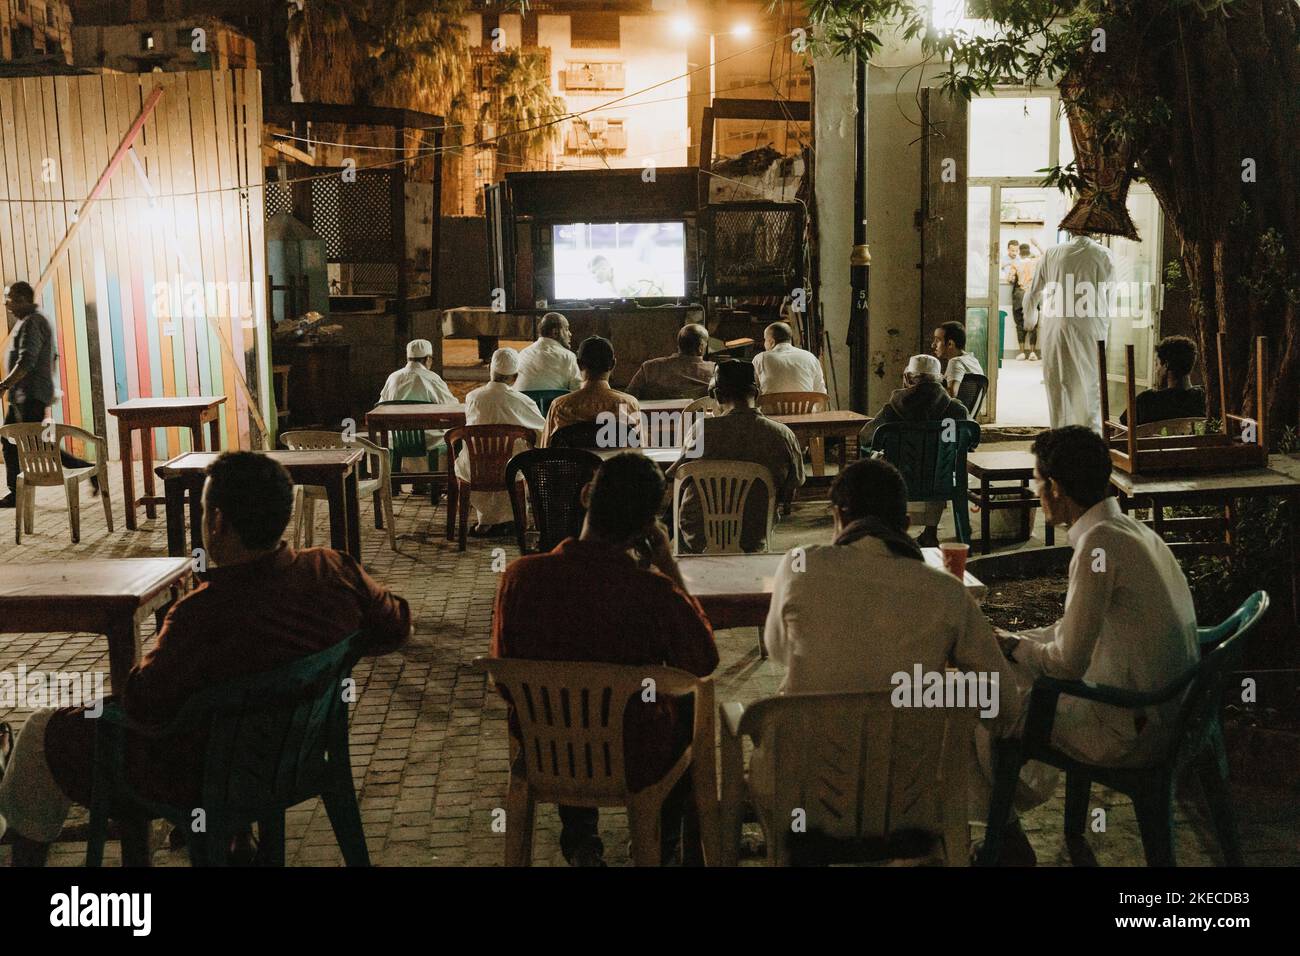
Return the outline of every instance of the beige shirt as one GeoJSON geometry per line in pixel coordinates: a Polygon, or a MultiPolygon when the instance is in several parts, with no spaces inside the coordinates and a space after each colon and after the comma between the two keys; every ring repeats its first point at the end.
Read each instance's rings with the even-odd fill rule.
{"type": "Polygon", "coordinates": [[[541,444],[545,448],[557,430],[572,424],[594,423],[600,413],[607,412],[617,415],[620,406],[626,407],[628,419],[635,419],[640,413],[639,405],[635,397],[611,388],[606,379],[585,384],[578,390],[555,399],[549,407],[541,444]]]}
{"type": "Polygon", "coordinates": [[[682,398],[697,399],[706,396],[715,368],[715,363],[696,355],[675,355],[647,360],[640,367],[627,387],[628,393],[641,400],[657,400],[682,398]]]}

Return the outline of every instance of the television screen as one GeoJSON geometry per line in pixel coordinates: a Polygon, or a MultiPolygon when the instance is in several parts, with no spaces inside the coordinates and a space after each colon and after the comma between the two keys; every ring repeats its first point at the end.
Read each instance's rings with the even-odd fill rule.
{"type": "Polygon", "coordinates": [[[654,223],[576,223],[553,226],[553,254],[554,298],[574,300],[665,297],[676,298],[685,296],[685,224],[679,221],[654,223]]]}

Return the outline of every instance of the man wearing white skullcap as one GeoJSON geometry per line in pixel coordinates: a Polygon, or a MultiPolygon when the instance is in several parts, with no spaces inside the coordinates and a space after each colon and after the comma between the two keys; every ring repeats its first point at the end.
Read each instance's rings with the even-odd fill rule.
{"type": "MultiPolygon", "coordinates": [[[[512,348],[500,348],[493,353],[490,366],[491,381],[469,393],[466,399],[466,424],[470,426],[500,424],[518,425],[534,430],[536,438],[545,426],[545,421],[533,400],[513,387],[519,375],[519,354],[512,348]]],[[[473,492],[469,500],[476,512],[477,522],[472,534],[483,537],[509,533],[512,529],[513,515],[508,492],[473,492]]],[[[455,462],[456,474],[464,480],[469,480],[470,472],[467,452],[462,448],[455,462]]],[[[528,447],[527,442],[516,441],[515,453],[528,447]]]]}
{"type": "MultiPolygon", "coordinates": [[[[404,401],[425,402],[435,404],[456,404],[457,400],[443,379],[432,370],[433,352],[431,341],[424,339],[409,341],[406,350],[408,365],[390,374],[379,396],[379,402],[404,401]]],[[[440,430],[425,430],[426,446],[430,451],[427,464],[422,460],[407,457],[401,460],[401,470],[441,470],[442,440],[444,432],[440,430]]]]}
{"type": "MultiPolygon", "coordinates": [[[[891,422],[918,422],[968,419],[968,412],[963,404],[950,396],[943,382],[943,369],[938,358],[932,355],[919,354],[911,356],[903,376],[903,388],[893,392],[889,401],[862,430],[859,437],[860,447],[870,449],[874,432],[880,425],[891,422]]],[[[946,506],[944,502],[909,502],[908,509],[912,523],[923,523],[925,530],[917,540],[922,547],[938,547],[938,526],[946,506]]]]}

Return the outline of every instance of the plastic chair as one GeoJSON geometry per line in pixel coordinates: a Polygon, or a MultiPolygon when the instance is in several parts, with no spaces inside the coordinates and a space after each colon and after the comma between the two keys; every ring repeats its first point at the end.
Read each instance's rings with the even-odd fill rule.
{"type": "Polygon", "coordinates": [[[552,401],[567,394],[568,391],[562,389],[558,390],[529,390],[521,392],[533,401],[537,406],[541,414],[545,416],[552,401]]]}
{"type": "MultiPolygon", "coordinates": [[[[390,548],[397,551],[390,472],[391,464],[389,451],[357,435],[346,441],[341,433],[321,430],[297,430],[284,433],[280,438],[287,449],[294,450],[319,449],[341,449],[355,446],[365,450],[370,463],[371,476],[358,481],[358,500],[378,493],[381,507],[376,515],[376,526],[386,529],[390,548]]],[[[311,547],[313,543],[316,502],[327,500],[327,494],[323,486],[299,486],[294,489],[294,509],[296,517],[294,536],[295,547],[311,547]]]]}
{"type": "Polygon", "coordinates": [[[554,448],[565,448],[588,449],[598,447],[597,439],[602,427],[594,421],[571,424],[558,429],[548,438],[547,447],[554,448]]]}
{"type": "Polygon", "coordinates": [[[896,708],[889,692],[872,693],[794,694],[763,698],[747,708],[737,702],[721,705],[722,864],[736,865],[741,834],[742,805],[752,804],[766,836],[768,860],[773,866],[926,857],[939,842],[946,865],[969,866],[970,844],[967,799],[976,711],[968,708],[896,708]],[[762,748],[763,761],[752,761],[747,775],[743,762],[743,737],[762,748]],[[793,832],[792,816],[796,810],[804,810],[806,833],[793,832]]]}
{"type": "Polygon", "coordinates": [[[768,549],[775,521],[776,488],[770,470],[764,466],[752,462],[729,460],[699,460],[683,462],[676,468],[673,486],[673,553],[678,555],[681,538],[681,510],[683,493],[688,483],[694,482],[696,489],[696,505],[701,509],[705,536],[704,554],[743,553],[741,542],[747,502],[750,495],[760,483],[766,490],[767,501],[764,552],[768,549]]]}
{"type": "Polygon", "coordinates": [[[98,480],[108,533],[114,531],[110,491],[107,472],[108,453],[106,440],[73,425],[31,422],[0,426],[0,441],[11,439],[17,447],[20,472],[15,483],[15,542],[21,545],[22,533],[34,534],[35,492],[37,487],[63,487],[66,495],[72,543],[80,543],[80,484],[94,478],[98,480]],[[65,469],[62,463],[61,446],[67,437],[79,440],[95,447],[95,462],[89,466],[65,469]]]}
{"type": "Polygon", "coordinates": [[[1244,648],[1244,638],[1266,613],[1270,602],[1266,591],[1255,592],[1222,625],[1197,629],[1203,660],[1160,690],[1145,692],[1040,676],[1033,684],[1024,738],[995,741],[993,753],[994,787],[989,809],[987,836],[978,863],[995,866],[1021,766],[1034,759],[1066,771],[1065,831],[1067,838],[1084,835],[1091,784],[1095,782],[1129,796],[1133,801],[1148,866],[1174,866],[1173,803],[1175,782],[1186,767],[1193,766],[1199,776],[1226,862],[1232,866],[1242,865],[1242,855],[1232,811],[1227,779],[1228,768],[1219,715],[1225,685],[1244,648]],[[1079,762],[1052,746],[1050,739],[1059,698],[1064,695],[1138,711],[1181,698],[1178,715],[1162,759],[1144,767],[1105,767],[1079,762]]]}
{"type": "Polygon", "coordinates": [[[194,694],[171,723],[162,729],[139,725],[128,718],[118,702],[108,702],[97,722],[86,866],[101,866],[110,818],[135,821],[162,818],[185,831],[193,865],[224,865],[231,835],[255,821],[259,827],[261,861],[270,865],[284,865],[284,810],[320,795],[347,866],[369,866],[369,857],[352,779],[348,735],[348,713],[341,686],[360,655],[360,634],[354,634],[332,647],[266,672],[238,678],[194,694]],[[161,742],[179,738],[183,747],[195,734],[206,734],[207,742],[199,791],[206,830],[194,832],[194,807],[165,804],[138,793],[128,777],[127,739],[141,737],[161,742]]]}
{"type": "MultiPolygon", "coordinates": [[[[446,447],[445,440],[432,448],[427,448],[427,439],[424,431],[417,429],[403,429],[389,432],[389,446],[391,458],[390,471],[393,480],[398,483],[418,480],[413,473],[403,474],[400,467],[402,459],[411,458],[424,459],[427,463],[428,472],[421,480],[430,480],[430,491],[431,502],[436,506],[438,495],[437,487],[441,480],[440,476],[430,479],[428,475],[437,475],[439,455],[446,447]]],[[[378,402],[379,406],[390,405],[429,404],[420,400],[390,400],[378,402]]]]}
{"type": "Polygon", "coordinates": [[[683,416],[687,416],[697,414],[702,412],[707,416],[717,416],[721,414],[721,408],[717,400],[708,396],[694,400],[683,409],[683,416]]]}
{"type": "MultiPolygon", "coordinates": [[[[601,459],[587,450],[551,447],[543,449],[530,449],[514,455],[506,465],[505,480],[507,487],[514,487],[519,475],[523,476],[531,503],[533,519],[538,532],[537,552],[548,552],[566,538],[580,534],[586,512],[581,501],[581,489],[591,480],[601,463],[601,459]]],[[[527,518],[518,496],[512,496],[517,539],[521,555],[529,553],[526,541],[527,518]]]]}
{"type": "Polygon", "coordinates": [[[968,482],[966,455],[980,444],[980,426],[971,420],[943,420],[930,422],[892,422],[879,425],[873,436],[872,449],[879,452],[902,473],[908,492],[908,501],[951,501],[959,541],[970,544],[971,530],[968,509],[968,482]],[[950,423],[956,426],[951,439],[945,440],[950,423]]]}
{"type": "Polygon", "coordinates": [[[487,425],[460,426],[447,431],[445,438],[449,451],[449,467],[447,539],[452,540],[456,533],[456,518],[459,511],[459,550],[466,550],[471,492],[508,492],[512,499],[512,507],[516,507],[517,486],[506,481],[505,474],[506,466],[515,453],[516,441],[523,441],[532,446],[536,438],[532,429],[516,425],[496,424],[487,425]],[[454,463],[461,445],[466,446],[471,476],[469,481],[462,480],[456,473],[454,463]]]}
{"type": "Polygon", "coordinates": [[[962,378],[957,391],[956,399],[966,407],[969,419],[973,420],[977,418],[988,390],[989,381],[986,375],[975,373],[966,373],[962,378]]]}
{"type": "Polygon", "coordinates": [[[629,666],[583,662],[551,662],[479,657],[474,661],[511,700],[523,744],[512,763],[506,803],[507,819],[505,865],[531,866],[535,805],[540,802],[585,807],[626,806],[634,865],[657,866],[660,861],[660,816],[663,802],[680,778],[690,769],[706,864],[717,865],[719,849],[718,807],[714,749],[714,685],[712,677],[699,678],[681,670],[659,666],[629,666]],[[625,774],[624,719],[627,706],[639,706],[647,679],[653,680],[656,694],[694,697],[693,741],[660,780],[636,792],[629,790],[625,774]]]}

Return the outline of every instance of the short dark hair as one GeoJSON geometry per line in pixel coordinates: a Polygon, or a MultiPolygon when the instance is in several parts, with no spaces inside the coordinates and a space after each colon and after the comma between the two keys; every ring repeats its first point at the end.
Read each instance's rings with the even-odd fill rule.
{"type": "Polygon", "coordinates": [[[770,334],[774,341],[778,343],[791,342],[793,338],[793,333],[790,325],[784,322],[777,322],[768,325],[765,329],[765,334],[770,334]]]}
{"type": "Polygon", "coordinates": [[[1113,468],[1108,447],[1100,436],[1085,426],[1071,425],[1062,428],[1041,432],[1035,438],[1031,449],[1037,460],[1037,467],[1042,478],[1055,480],[1065,495],[1082,507],[1089,508],[1109,496],[1109,479],[1113,468]]]}
{"type": "Polygon", "coordinates": [[[712,385],[715,399],[719,401],[733,402],[742,401],[747,396],[758,396],[759,387],[755,370],[751,362],[740,360],[721,361],[716,365],[712,385]]]}
{"type": "Polygon", "coordinates": [[[1015,239],[1013,238],[1008,240],[1007,245],[1009,247],[1015,246],[1019,248],[1021,244],[1015,239]]]}
{"type": "Polygon", "coordinates": [[[608,459],[597,469],[591,487],[587,519],[595,531],[607,538],[622,540],[629,538],[652,522],[662,507],[665,485],[665,479],[658,465],[645,455],[633,452],[623,452],[608,459]]]}
{"type": "Polygon", "coordinates": [[[1023,254],[1028,255],[1031,251],[1031,246],[1027,243],[1019,243],[1019,251],[1023,254]]]}
{"type": "Polygon", "coordinates": [[[960,349],[964,350],[966,343],[966,331],[962,323],[955,321],[949,321],[941,324],[939,328],[946,340],[952,342],[960,349]]]}
{"type": "Polygon", "coordinates": [[[598,374],[604,374],[609,372],[615,367],[615,357],[612,344],[609,340],[599,336],[590,336],[581,342],[577,351],[577,363],[580,369],[598,374]]]}
{"type": "Polygon", "coordinates": [[[26,301],[34,301],[34,289],[28,282],[20,280],[11,284],[8,288],[8,295],[12,297],[24,299],[26,301]]]}
{"type": "Polygon", "coordinates": [[[707,346],[709,336],[704,326],[694,323],[683,326],[677,333],[677,345],[680,354],[689,355],[698,354],[701,350],[701,346],[707,346]]]}
{"type": "Polygon", "coordinates": [[[210,482],[207,494],[207,504],[219,510],[247,549],[257,550],[274,547],[280,540],[292,514],[294,485],[288,471],[278,462],[266,455],[248,451],[230,451],[222,454],[208,466],[205,473],[210,482]]]}
{"type": "Polygon", "coordinates": [[[830,501],[850,521],[875,516],[888,526],[901,531],[906,530],[908,522],[906,485],[898,469],[883,458],[864,458],[851,464],[838,475],[830,489],[830,501]]]}
{"type": "Polygon", "coordinates": [[[1176,375],[1181,376],[1189,375],[1196,365],[1198,350],[1195,342],[1187,336],[1174,335],[1163,338],[1156,346],[1156,355],[1165,367],[1176,375]]]}

